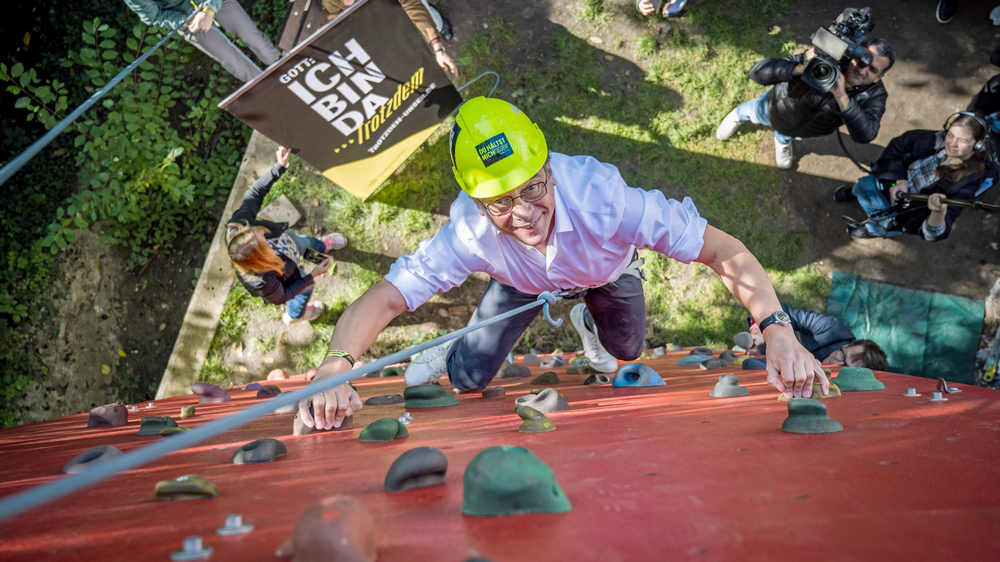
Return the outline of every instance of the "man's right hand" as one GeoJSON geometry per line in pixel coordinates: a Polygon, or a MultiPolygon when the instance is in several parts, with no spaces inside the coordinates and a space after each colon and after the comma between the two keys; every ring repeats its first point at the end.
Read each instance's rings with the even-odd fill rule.
{"type": "Polygon", "coordinates": [[[898,180],[890,189],[890,204],[894,204],[898,202],[898,198],[900,193],[908,193],[908,181],[904,180],[898,180]]]}
{"type": "Polygon", "coordinates": [[[210,30],[214,21],[214,14],[206,11],[199,11],[190,21],[188,25],[188,30],[192,33],[206,32],[210,30]]]}
{"type": "MultiPolygon", "coordinates": [[[[362,409],[363,405],[356,391],[348,384],[342,384],[333,388],[317,394],[299,402],[298,406],[300,419],[306,426],[320,430],[327,430],[339,427],[345,418],[362,409]]],[[[339,373],[325,373],[316,376],[316,381],[339,373]]]]}
{"type": "Polygon", "coordinates": [[[331,260],[329,258],[318,264],[314,267],[310,273],[314,278],[318,277],[328,272],[331,265],[331,260]]]}

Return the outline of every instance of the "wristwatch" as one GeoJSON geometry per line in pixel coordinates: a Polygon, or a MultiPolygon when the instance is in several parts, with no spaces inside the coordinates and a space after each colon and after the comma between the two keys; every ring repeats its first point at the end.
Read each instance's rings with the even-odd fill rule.
{"type": "Polygon", "coordinates": [[[762,334],[767,327],[773,324],[779,324],[791,327],[791,318],[784,310],[778,310],[769,315],[758,323],[759,330],[760,330],[762,334]]]}

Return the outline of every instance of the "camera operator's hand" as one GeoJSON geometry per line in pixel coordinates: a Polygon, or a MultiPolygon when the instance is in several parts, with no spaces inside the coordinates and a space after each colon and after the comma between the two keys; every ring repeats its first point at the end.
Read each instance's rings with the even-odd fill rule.
{"type": "Polygon", "coordinates": [[[846,80],[844,72],[839,72],[836,79],[830,90],[830,92],[834,97],[841,111],[846,111],[850,104],[850,99],[846,92],[846,80]]]}
{"type": "Polygon", "coordinates": [[[938,227],[944,224],[948,207],[943,201],[946,195],[942,193],[934,193],[929,196],[927,204],[930,212],[926,220],[928,225],[934,227],[938,227]]]}
{"type": "Polygon", "coordinates": [[[898,180],[893,187],[890,188],[890,203],[894,204],[898,202],[900,192],[901,193],[909,193],[908,185],[908,181],[904,180],[898,180]]]}
{"type": "Polygon", "coordinates": [[[210,10],[203,10],[196,14],[189,22],[188,27],[189,32],[196,33],[206,32],[211,30],[214,19],[214,12],[210,10]]]}
{"type": "Polygon", "coordinates": [[[277,149],[276,154],[276,162],[281,166],[287,168],[289,163],[289,157],[292,149],[282,146],[277,149]]]}
{"type": "Polygon", "coordinates": [[[324,274],[329,270],[331,263],[331,259],[328,258],[316,266],[312,269],[311,274],[314,278],[318,277],[324,274]]]}
{"type": "Polygon", "coordinates": [[[811,59],[812,59],[816,56],[814,47],[811,47],[803,53],[804,62],[795,66],[792,72],[793,76],[800,76],[804,73],[805,67],[811,59]]]}

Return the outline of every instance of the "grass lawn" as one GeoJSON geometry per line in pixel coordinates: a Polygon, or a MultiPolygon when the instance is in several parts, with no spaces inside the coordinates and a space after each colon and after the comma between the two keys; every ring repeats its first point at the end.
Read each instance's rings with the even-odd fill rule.
{"type": "MultiPolygon", "coordinates": [[[[816,267],[799,259],[809,237],[787,211],[778,176],[769,154],[758,163],[757,150],[768,131],[752,130],[722,143],[713,138],[716,125],[732,107],[765,91],[745,77],[750,66],[762,57],[791,54],[796,46],[787,34],[772,27],[773,16],[788,8],[788,2],[779,0],[695,2],[684,21],[663,25],[644,21],[632,14],[632,1],[579,0],[560,4],[558,13],[525,26],[512,2],[509,16],[488,16],[478,21],[480,32],[451,47],[465,80],[489,69],[499,73],[502,81],[494,95],[515,102],[543,128],[551,150],[569,154],[587,154],[618,166],[629,185],[661,190],[671,197],[690,196],[710,223],[740,238],[767,268],[783,300],[801,306],[822,308],[830,285],[816,267]]],[[[450,172],[446,132],[451,120],[370,199],[363,202],[336,188],[301,163],[294,164],[269,197],[284,194],[301,205],[324,209],[325,223],[316,228],[344,232],[363,259],[339,263],[330,288],[316,292],[331,310],[313,324],[317,331],[312,343],[293,352],[296,371],[318,365],[338,317],[345,307],[385,273],[395,253],[412,251],[446,219],[447,206],[459,191],[450,172]]],[[[644,250],[648,312],[648,343],[731,345],[731,336],[744,328],[745,311],[707,267],[675,262],[644,250]]],[[[224,364],[222,350],[243,338],[248,324],[279,317],[282,310],[253,298],[236,282],[229,298],[200,380],[225,381],[235,377],[224,364]]],[[[517,351],[579,348],[579,341],[571,328],[554,329],[539,318],[519,342],[517,351]]],[[[441,331],[424,325],[419,329],[391,326],[380,338],[367,358],[383,355],[437,335],[441,331]]],[[[430,301],[473,307],[479,293],[457,303],[452,292],[430,301]]],[[[488,93],[488,79],[463,92],[466,97],[488,93]]],[[[441,2],[455,18],[464,3],[441,2]]]]}

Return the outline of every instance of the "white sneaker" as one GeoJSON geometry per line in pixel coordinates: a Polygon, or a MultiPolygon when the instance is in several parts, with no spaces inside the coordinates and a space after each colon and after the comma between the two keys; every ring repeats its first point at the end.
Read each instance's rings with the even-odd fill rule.
{"type": "Polygon", "coordinates": [[[587,306],[583,303],[579,303],[572,308],[570,315],[571,322],[581,338],[586,357],[591,367],[600,372],[609,373],[617,371],[618,367],[618,360],[607,351],[600,342],[596,330],[592,331],[587,328],[584,321],[584,314],[587,306]]]}
{"type": "Polygon", "coordinates": [[[792,142],[785,144],[780,143],[775,140],[775,156],[777,167],[781,169],[792,169],[794,162],[794,154],[792,142]]]}
{"type": "Polygon", "coordinates": [[[718,127],[715,135],[718,140],[722,141],[726,140],[732,136],[740,126],[741,122],[737,113],[737,109],[735,107],[723,120],[718,127]]]}
{"type": "Polygon", "coordinates": [[[316,303],[307,305],[306,309],[299,318],[291,318],[286,311],[283,315],[282,320],[284,324],[289,325],[304,321],[310,321],[317,318],[321,315],[325,308],[323,303],[318,302],[316,303]]]}
{"type": "Polygon", "coordinates": [[[413,357],[404,374],[405,381],[407,386],[413,386],[432,383],[447,372],[446,359],[453,342],[449,342],[431,348],[413,357]]]}

